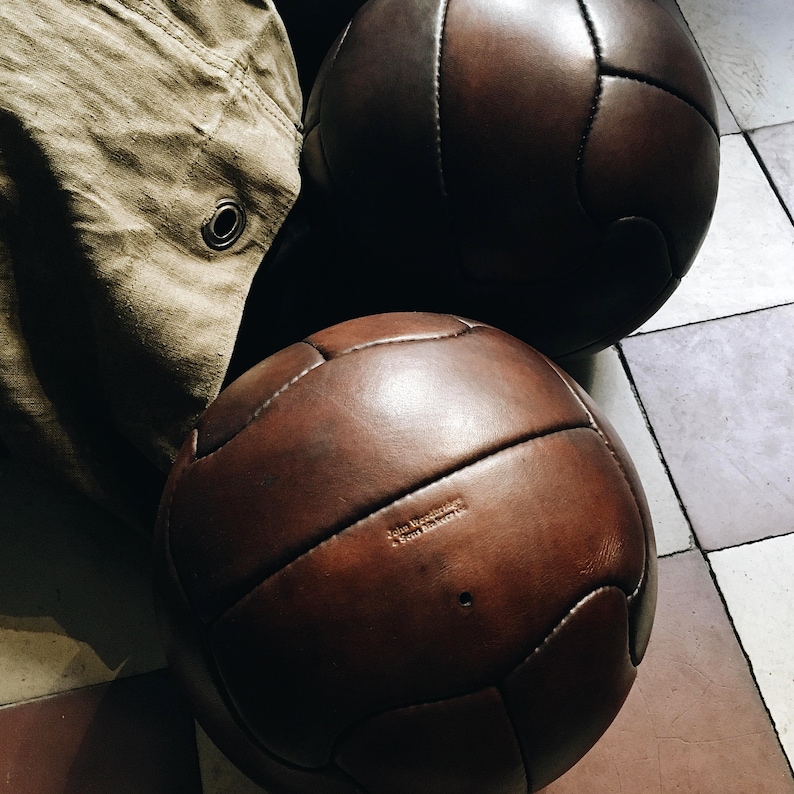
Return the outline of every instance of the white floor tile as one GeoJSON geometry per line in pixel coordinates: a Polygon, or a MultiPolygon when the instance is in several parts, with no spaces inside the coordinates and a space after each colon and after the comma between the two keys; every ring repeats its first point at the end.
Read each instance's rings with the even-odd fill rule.
{"type": "Polygon", "coordinates": [[[789,0],[678,0],[679,5],[741,128],[748,129],[794,121],[794,57],[794,4],[789,0]]]}
{"type": "Polygon", "coordinates": [[[747,653],[760,690],[774,721],[784,749],[790,760],[794,762],[794,534],[711,553],[709,558],[731,615],[735,627],[747,653]]]}
{"type": "Polygon", "coordinates": [[[644,332],[733,315],[794,302],[794,228],[742,135],[722,137],[720,183],[714,218],[702,247],[691,269],[669,301],[637,331],[644,332]]]}
{"type": "Polygon", "coordinates": [[[577,366],[569,366],[570,374],[583,386],[603,410],[628,450],[643,484],[654,525],[658,555],[662,556],[689,549],[693,544],[690,528],[671,484],[632,388],[616,350],[611,347],[577,366]]]}
{"type": "Polygon", "coordinates": [[[752,132],[750,136],[777,190],[790,212],[794,214],[794,123],[763,128],[752,132]]]}

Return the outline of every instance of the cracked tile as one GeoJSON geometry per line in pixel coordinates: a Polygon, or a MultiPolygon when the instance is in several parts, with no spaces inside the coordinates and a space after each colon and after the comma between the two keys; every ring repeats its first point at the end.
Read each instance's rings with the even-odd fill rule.
{"type": "Polygon", "coordinates": [[[592,750],[571,770],[544,790],[545,794],[615,794],[620,791],[635,794],[746,794],[757,791],[766,794],[794,794],[794,780],[702,555],[696,550],[660,560],[660,588],[656,622],[645,659],[639,667],[637,680],[616,720],[592,750]]]}

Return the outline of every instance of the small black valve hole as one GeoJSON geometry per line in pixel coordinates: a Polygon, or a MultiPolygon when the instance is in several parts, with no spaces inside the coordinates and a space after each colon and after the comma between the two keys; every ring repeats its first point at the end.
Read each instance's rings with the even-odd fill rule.
{"type": "Polygon", "coordinates": [[[473,597],[471,593],[467,592],[462,592],[459,596],[459,602],[462,607],[468,608],[473,605],[473,597]]]}

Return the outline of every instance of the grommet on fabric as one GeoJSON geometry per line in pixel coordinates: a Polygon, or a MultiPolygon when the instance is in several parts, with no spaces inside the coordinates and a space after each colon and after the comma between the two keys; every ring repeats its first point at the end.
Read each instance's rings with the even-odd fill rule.
{"type": "Polygon", "coordinates": [[[223,250],[231,246],[239,239],[246,225],[246,215],[242,206],[233,199],[224,199],[218,203],[212,215],[202,227],[202,235],[207,245],[216,250],[223,250]]]}

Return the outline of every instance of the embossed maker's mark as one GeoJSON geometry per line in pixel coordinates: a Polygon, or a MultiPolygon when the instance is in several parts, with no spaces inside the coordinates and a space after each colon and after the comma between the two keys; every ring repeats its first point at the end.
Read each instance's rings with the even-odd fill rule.
{"type": "Polygon", "coordinates": [[[418,538],[441,525],[450,521],[466,512],[467,507],[460,497],[443,504],[420,517],[411,519],[405,524],[396,527],[388,532],[388,537],[394,547],[400,546],[418,538]]]}

